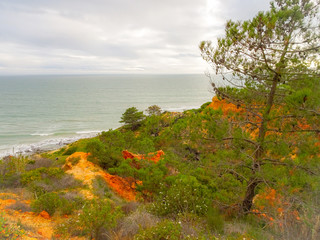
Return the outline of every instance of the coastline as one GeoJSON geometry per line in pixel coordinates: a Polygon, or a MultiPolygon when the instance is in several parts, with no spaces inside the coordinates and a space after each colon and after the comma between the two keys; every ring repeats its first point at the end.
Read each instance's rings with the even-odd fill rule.
{"type": "Polygon", "coordinates": [[[0,158],[9,154],[29,154],[43,149],[47,150],[58,148],[82,138],[87,138],[106,130],[118,128],[120,118],[127,108],[134,106],[141,111],[152,105],[158,105],[164,111],[177,112],[199,107],[212,98],[212,94],[208,91],[209,83],[207,77],[201,74],[194,75],[124,75],[80,76],[30,76],[0,77],[1,86],[0,93],[0,158]],[[95,134],[89,134],[86,132],[95,130],[95,134]]]}
{"type": "Polygon", "coordinates": [[[60,138],[48,138],[44,140],[38,142],[22,144],[17,144],[5,147],[4,147],[0,151],[0,159],[1,159],[7,156],[28,156],[39,153],[56,150],[68,145],[81,139],[93,138],[105,130],[101,130],[103,131],[92,131],[92,133],[84,133],[72,136],[60,138]]]}
{"type": "MultiPolygon", "coordinates": [[[[57,133],[39,133],[31,134],[31,136],[40,136],[46,138],[40,141],[36,141],[29,143],[22,143],[5,146],[0,146],[0,160],[7,156],[28,156],[39,153],[56,150],[73,143],[79,140],[84,139],[92,138],[98,135],[102,132],[107,130],[81,130],[71,134],[64,134],[63,136],[57,137],[57,133]]],[[[175,107],[167,108],[163,109],[163,112],[172,112],[170,113],[178,112],[182,112],[188,110],[199,108],[199,106],[191,106],[187,107],[175,107]]],[[[120,128],[118,127],[113,129],[120,128]]]]}

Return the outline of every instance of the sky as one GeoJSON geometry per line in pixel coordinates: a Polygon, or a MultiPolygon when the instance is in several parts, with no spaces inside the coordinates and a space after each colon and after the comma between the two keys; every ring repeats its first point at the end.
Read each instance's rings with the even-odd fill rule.
{"type": "Polygon", "coordinates": [[[237,20],[249,20],[260,11],[269,10],[269,0],[0,0],[0,75],[43,74],[126,74],[141,73],[154,74],[202,74],[210,68],[201,57],[198,45],[203,40],[210,40],[215,42],[218,37],[223,37],[225,24],[228,19],[237,20]]]}

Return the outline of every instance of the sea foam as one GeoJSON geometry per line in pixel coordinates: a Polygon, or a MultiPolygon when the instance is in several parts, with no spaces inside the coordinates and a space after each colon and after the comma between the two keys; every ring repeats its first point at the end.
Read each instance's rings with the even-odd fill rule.
{"type": "MultiPolygon", "coordinates": [[[[55,138],[50,138],[39,142],[28,144],[5,145],[4,145],[0,147],[0,158],[10,155],[16,156],[21,155],[30,155],[35,153],[40,152],[59,149],[60,148],[66,145],[74,142],[80,139],[89,138],[96,136],[97,134],[101,132],[102,131],[82,131],[76,135],[71,137],[55,138]]],[[[43,135],[46,136],[48,135],[43,135]]]]}

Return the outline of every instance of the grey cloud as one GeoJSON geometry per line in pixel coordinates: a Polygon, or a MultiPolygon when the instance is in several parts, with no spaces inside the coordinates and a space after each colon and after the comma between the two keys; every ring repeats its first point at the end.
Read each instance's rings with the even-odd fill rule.
{"type": "Polygon", "coordinates": [[[199,53],[198,45],[201,40],[213,39],[222,34],[226,18],[241,19],[266,8],[266,0],[246,0],[242,1],[230,0],[164,0],[160,1],[140,0],[67,0],[1,0],[0,5],[0,49],[6,49],[0,56],[0,73],[20,73],[27,72],[48,73],[52,71],[71,72],[99,72],[144,71],[150,73],[161,72],[202,73],[206,66],[199,53]]]}
{"type": "Polygon", "coordinates": [[[222,0],[221,3],[223,11],[222,13],[220,14],[225,16],[229,19],[236,20],[246,20],[250,19],[255,16],[258,12],[259,11],[264,11],[269,9],[270,1],[271,0],[222,0]]]}

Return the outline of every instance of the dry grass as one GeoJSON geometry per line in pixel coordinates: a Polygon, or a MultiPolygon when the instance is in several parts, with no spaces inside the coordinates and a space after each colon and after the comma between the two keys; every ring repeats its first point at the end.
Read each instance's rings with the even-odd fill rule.
{"type": "Polygon", "coordinates": [[[54,161],[54,160],[46,158],[38,158],[40,159],[33,160],[32,163],[28,163],[26,166],[26,171],[34,170],[42,167],[47,168],[49,168],[53,166],[55,162],[54,161]]]}
{"type": "Polygon", "coordinates": [[[16,201],[16,202],[6,207],[6,209],[10,209],[23,212],[29,212],[31,211],[31,207],[27,204],[20,201],[16,201]]]}
{"type": "Polygon", "coordinates": [[[235,222],[231,222],[233,223],[226,223],[225,225],[224,232],[226,236],[231,235],[237,233],[235,234],[240,234],[242,235],[246,233],[250,228],[249,224],[245,223],[235,222]]]}
{"type": "Polygon", "coordinates": [[[156,225],[160,220],[157,216],[153,215],[145,210],[146,209],[138,209],[134,212],[133,212],[122,220],[118,225],[116,229],[112,232],[112,239],[132,239],[134,235],[135,235],[140,231],[138,230],[149,228],[156,225]]]}
{"type": "Polygon", "coordinates": [[[127,215],[133,212],[135,212],[140,205],[140,203],[133,201],[125,203],[122,207],[121,206],[123,212],[124,212],[125,215],[127,215]]]}
{"type": "Polygon", "coordinates": [[[180,215],[178,219],[179,223],[180,221],[182,235],[186,237],[188,236],[191,237],[198,237],[201,232],[205,232],[204,231],[207,225],[205,221],[198,216],[194,214],[187,213],[183,213],[185,214],[180,215]]]}
{"type": "Polygon", "coordinates": [[[46,192],[60,191],[61,190],[68,189],[72,189],[76,188],[83,187],[83,183],[79,180],[75,179],[72,175],[68,174],[64,174],[61,178],[57,178],[49,179],[52,181],[48,182],[44,181],[35,182],[35,184],[36,186],[41,188],[42,189],[46,192]]]}
{"type": "Polygon", "coordinates": [[[11,189],[18,188],[22,187],[21,182],[21,175],[19,174],[13,174],[11,175],[6,176],[2,179],[0,179],[0,189],[4,189],[9,188],[11,189]]]}

